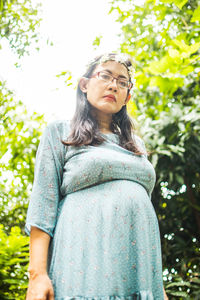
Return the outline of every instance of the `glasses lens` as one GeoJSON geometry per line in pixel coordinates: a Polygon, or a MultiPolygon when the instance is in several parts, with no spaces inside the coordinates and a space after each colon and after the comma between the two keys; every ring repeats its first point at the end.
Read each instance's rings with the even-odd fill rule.
{"type": "Polygon", "coordinates": [[[110,82],[112,80],[112,76],[107,73],[103,72],[99,72],[99,78],[107,82],[110,82]]]}
{"type": "Polygon", "coordinates": [[[121,79],[118,79],[118,85],[122,88],[128,88],[129,86],[129,82],[125,80],[121,79]]]}
{"type": "Polygon", "coordinates": [[[104,81],[108,83],[112,82],[112,80],[116,79],[117,83],[117,84],[120,88],[127,89],[131,89],[132,85],[131,82],[128,81],[124,79],[118,78],[118,79],[113,77],[113,76],[105,72],[101,71],[97,73],[99,79],[104,81]]]}

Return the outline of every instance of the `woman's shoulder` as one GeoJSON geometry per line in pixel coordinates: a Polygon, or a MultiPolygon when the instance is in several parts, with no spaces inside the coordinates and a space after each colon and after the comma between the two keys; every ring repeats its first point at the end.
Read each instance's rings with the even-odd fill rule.
{"type": "Polygon", "coordinates": [[[56,120],[47,124],[46,129],[46,130],[50,136],[54,138],[57,137],[61,138],[63,140],[67,138],[69,134],[70,130],[70,120],[56,120]]]}
{"type": "Polygon", "coordinates": [[[60,130],[65,130],[65,129],[70,127],[70,122],[72,121],[68,120],[56,120],[52,121],[47,124],[47,128],[49,128],[51,130],[59,129],[60,130]]]}

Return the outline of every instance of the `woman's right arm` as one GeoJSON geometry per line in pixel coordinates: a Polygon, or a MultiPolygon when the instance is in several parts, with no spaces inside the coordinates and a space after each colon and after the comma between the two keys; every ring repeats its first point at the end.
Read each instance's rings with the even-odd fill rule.
{"type": "Polygon", "coordinates": [[[63,145],[61,141],[66,140],[69,132],[69,126],[68,122],[62,122],[53,122],[47,126],[41,138],[39,146],[37,151],[33,187],[26,220],[26,230],[27,234],[30,234],[30,268],[29,266],[30,277],[26,300],[36,300],[34,299],[50,300],[54,300],[52,284],[47,273],[47,261],[49,244],[50,240],[53,236],[56,223],[59,203],[61,199],[61,193],[60,188],[62,184],[63,173],[65,162],[66,146],[63,145]],[[35,223],[35,226],[30,225],[35,223]]]}
{"type": "Polygon", "coordinates": [[[30,236],[30,256],[29,273],[30,275],[29,280],[29,284],[26,297],[26,300],[54,300],[54,296],[53,287],[50,279],[47,273],[47,262],[49,243],[51,238],[48,234],[36,227],[32,226],[30,236]]]}

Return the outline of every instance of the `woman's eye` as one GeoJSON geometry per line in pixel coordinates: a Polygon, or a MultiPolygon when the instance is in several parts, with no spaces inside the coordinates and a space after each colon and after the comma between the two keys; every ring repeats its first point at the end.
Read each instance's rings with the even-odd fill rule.
{"type": "Polygon", "coordinates": [[[122,80],[120,80],[119,83],[122,87],[127,87],[127,82],[122,80]]]}
{"type": "Polygon", "coordinates": [[[101,78],[105,80],[110,80],[110,75],[105,74],[101,74],[101,78]]]}

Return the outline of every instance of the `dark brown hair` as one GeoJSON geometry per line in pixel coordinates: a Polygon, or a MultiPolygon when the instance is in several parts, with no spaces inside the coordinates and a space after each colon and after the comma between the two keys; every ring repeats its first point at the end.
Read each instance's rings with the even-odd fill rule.
{"type": "MultiPolygon", "coordinates": [[[[86,94],[81,91],[79,84],[78,83],[76,102],[76,108],[74,116],[71,122],[71,131],[67,141],[63,141],[63,144],[73,146],[92,145],[94,146],[102,144],[105,140],[100,131],[99,130],[99,126],[97,121],[91,113],[92,105],[88,102],[86,94]]],[[[119,136],[119,145],[122,147],[139,155],[146,154],[138,146],[135,139],[133,134],[135,129],[132,121],[127,112],[126,106],[123,106],[120,111],[115,114],[113,114],[112,119],[111,128],[112,132],[119,136]]],[[[86,73],[82,76],[90,79],[90,77],[103,56],[103,55],[96,57],[93,61],[88,67],[86,73]]],[[[109,60],[113,60],[117,54],[111,53],[106,55],[112,59],[109,60]]],[[[123,63],[129,67],[132,65],[130,60],[128,60],[123,63]]],[[[129,89],[128,92],[129,95],[129,89]]]]}

